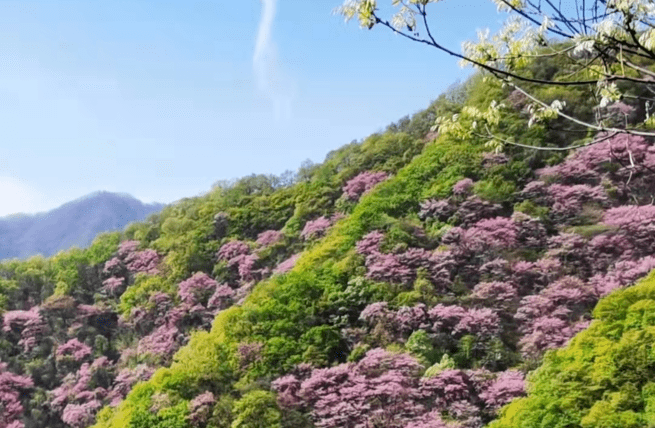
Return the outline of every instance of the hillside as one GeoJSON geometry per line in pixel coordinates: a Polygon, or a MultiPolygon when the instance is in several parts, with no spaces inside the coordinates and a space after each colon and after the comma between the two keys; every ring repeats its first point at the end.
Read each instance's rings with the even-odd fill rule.
{"type": "Polygon", "coordinates": [[[70,202],[50,211],[32,215],[16,215],[0,218],[0,259],[17,258],[24,258],[35,255],[51,256],[58,252],[75,246],[81,248],[88,246],[99,233],[123,229],[130,222],[144,220],[147,216],[162,209],[164,204],[145,204],[129,195],[106,192],[96,192],[70,202]]]}
{"type": "MultiPolygon", "coordinates": [[[[429,133],[436,117],[458,114],[464,126],[474,126],[466,112],[504,101],[498,128],[526,146],[570,146],[574,133],[560,118],[530,126],[525,102],[514,92],[478,75],[438,98],[428,109],[389,126],[385,131],[331,152],[322,164],[302,167],[292,180],[256,174],[167,207],[144,222],[130,224],[124,231],[99,235],[88,248],[0,264],[0,289],[3,323],[0,339],[0,427],[174,428],[337,427],[434,428],[521,427],[652,427],[652,278],[632,288],[655,267],[655,146],[641,136],[618,134],[574,151],[550,152],[508,145],[502,153],[490,152],[483,138],[429,133]]],[[[541,91],[542,98],[564,99],[578,114],[592,116],[591,102],[573,88],[541,91]]]]}

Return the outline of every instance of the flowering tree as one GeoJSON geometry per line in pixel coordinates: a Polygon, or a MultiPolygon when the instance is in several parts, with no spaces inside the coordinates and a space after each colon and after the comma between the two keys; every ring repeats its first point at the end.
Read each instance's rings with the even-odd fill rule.
{"type": "MultiPolygon", "coordinates": [[[[509,13],[510,17],[499,33],[490,38],[488,32],[479,32],[479,41],[463,43],[463,52],[459,53],[438,41],[431,31],[428,9],[439,0],[391,1],[396,13],[390,18],[382,16],[376,0],[346,0],[335,12],[349,20],[355,17],[363,28],[382,26],[408,39],[442,51],[503,81],[528,100],[532,124],[560,116],[577,126],[614,134],[655,135],[624,123],[622,127],[614,127],[602,120],[605,115],[597,114],[594,124],[572,116],[564,111],[566,103],[556,100],[550,103],[533,95],[527,87],[531,85],[589,88],[591,97],[598,99],[597,110],[605,109],[624,95],[617,83],[627,82],[645,92],[653,89],[654,72],[644,65],[644,59],[651,61],[655,58],[655,7],[650,0],[576,2],[572,5],[550,2],[544,3],[514,0],[494,0],[500,11],[509,13]],[[558,74],[542,77],[534,75],[529,67],[533,58],[556,57],[562,65],[565,78],[558,74]]],[[[497,124],[499,106],[493,102],[488,111],[480,111],[474,108],[467,109],[463,114],[478,123],[478,128],[462,126],[461,117],[436,121],[441,132],[454,132],[462,137],[474,135],[489,137],[489,143],[499,149],[506,144],[519,144],[499,136],[491,128],[497,124]]],[[[655,120],[646,114],[646,124],[653,124],[655,120]]],[[[586,144],[602,141],[601,137],[586,144]]]]}
{"type": "Polygon", "coordinates": [[[196,272],[193,276],[186,280],[181,282],[178,287],[178,295],[183,302],[191,304],[195,304],[201,302],[206,303],[207,299],[213,294],[218,285],[216,281],[203,272],[196,272]]]}
{"type": "Polygon", "coordinates": [[[293,255],[279,264],[274,270],[274,273],[280,274],[285,273],[291,270],[295,265],[301,254],[299,253],[298,253],[293,255]]]}
{"type": "Polygon", "coordinates": [[[379,183],[384,180],[389,176],[384,172],[373,172],[367,171],[361,173],[348,181],[343,188],[344,194],[346,198],[352,201],[356,201],[364,194],[370,191],[379,183]]]}
{"type": "Polygon", "coordinates": [[[433,375],[423,375],[424,369],[418,361],[406,354],[395,354],[378,348],[370,351],[357,363],[349,363],[330,368],[316,369],[302,375],[290,374],[275,380],[272,385],[277,392],[278,404],[283,408],[304,408],[310,410],[316,426],[322,428],[383,426],[393,428],[477,427],[482,426],[480,415],[494,413],[498,406],[524,394],[522,374],[518,372],[505,372],[497,377],[487,372],[483,376],[477,371],[466,371],[446,368],[433,375]],[[447,423],[441,418],[446,411],[454,421],[447,423]]]}
{"type": "Polygon", "coordinates": [[[199,426],[207,421],[207,420],[211,414],[212,408],[216,400],[212,392],[208,391],[195,397],[189,404],[189,414],[188,419],[192,426],[199,426]]]}
{"type": "Polygon", "coordinates": [[[9,311],[3,315],[3,331],[10,332],[20,335],[19,345],[22,346],[24,351],[28,352],[34,348],[37,344],[39,339],[45,335],[49,330],[48,325],[41,315],[39,306],[35,306],[26,311],[21,310],[9,311]]]}
{"type": "Polygon", "coordinates": [[[259,234],[256,241],[257,245],[263,247],[267,247],[276,244],[284,239],[284,234],[280,231],[272,230],[268,230],[259,234]]]}
{"type": "Polygon", "coordinates": [[[8,371],[6,363],[0,362],[0,428],[23,428],[24,424],[20,420],[23,411],[23,407],[21,403],[22,391],[33,388],[33,381],[28,377],[17,375],[8,371]]]}
{"type": "Polygon", "coordinates": [[[87,345],[74,338],[63,344],[57,348],[56,354],[57,358],[69,357],[78,362],[82,360],[88,356],[92,354],[92,349],[87,345]]]}
{"type": "Polygon", "coordinates": [[[327,229],[331,226],[332,222],[326,217],[322,216],[314,220],[308,221],[305,225],[303,229],[300,234],[303,239],[307,240],[322,236],[326,233],[327,229]]]}

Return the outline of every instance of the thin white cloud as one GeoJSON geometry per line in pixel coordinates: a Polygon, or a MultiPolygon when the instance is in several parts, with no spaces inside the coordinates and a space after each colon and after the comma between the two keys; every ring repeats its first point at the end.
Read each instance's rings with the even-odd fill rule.
{"type": "Polygon", "coordinates": [[[282,74],[280,60],[274,43],[272,37],[272,30],[276,12],[276,6],[277,0],[260,0],[262,4],[262,12],[257,34],[255,49],[253,59],[253,68],[257,81],[258,88],[272,101],[277,119],[289,119],[291,116],[291,102],[292,96],[289,83],[282,74]]]}

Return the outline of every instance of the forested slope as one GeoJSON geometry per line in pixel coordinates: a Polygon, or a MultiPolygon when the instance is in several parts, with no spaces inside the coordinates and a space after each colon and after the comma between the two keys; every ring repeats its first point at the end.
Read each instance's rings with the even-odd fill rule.
{"type": "MultiPolygon", "coordinates": [[[[0,351],[0,402],[5,410],[0,426],[27,427],[233,427],[482,427],[496,418],[502,406],[525,394],[525,375],[540,365],[546,351],[561,347],[590,324],[595,303],[614,290],[629,287],[655,267],[655,210],[651,204],[655,188],[655,148],[641,137],[620,134],[573,152],[547,152],[508,146],[503,153],[491,153],[482,140],[429,133],[435,117],[463,112],[463,107],[487,108],[495,99],[505,103],[499,128],[524,144],[556,147],[571,144],[574,133],[559,119],[529,127],[525,101],[515,93],[479,77],[440,97],[430,108],[379,133],[330,153],[323,164],[301,168],[293,180],[254,175],[216,187],[205,196],[184,200],[120,233],[102,235],[87,249],[0,265],[4,312],[0,351]]],[[[649,349],[644,349],[649,329],[648,300],[635,310],[611,312],[641,299],[649,283],[620,293],[638,293],[628,299],[612,293],[595,311],[598,321],[571,343],[608,362],[605,371],[574,362],[580,352],[547,354],[546,364],[534,374],[530,396],[508,406],[498,426],[591,426],[639,426],[649,419],[649,349]],[[593,392],[571,405],[565,375],[552,375],[567,364],[579,364],[581,376],[596,376],[592,382],[577,379],[593,392]],[[550,397],[555,380],[564,405],[576,409],[563,416],[551,406],[537,414],[541,397],[550,397]],[[613,346],[612,340],[633,341],[642,359],[616,363],[613,355],[633,348],[613,346]],[[616,410],[634,412],[615,423],[616,410]],[[641,390],[641,401],[621,399],[641,390]],[[628,321],[631,332],[618,331],[628,321]],[[605,329],[607,317],[617,319],[605,329]]],[[[594,115],[589,101],[568,89],[541,95],[567,99],[578,114],[594,115]]],[[[640,105],[621,104],[610,106],[603,114],[618,122],[640,112],[640,105]]]]}

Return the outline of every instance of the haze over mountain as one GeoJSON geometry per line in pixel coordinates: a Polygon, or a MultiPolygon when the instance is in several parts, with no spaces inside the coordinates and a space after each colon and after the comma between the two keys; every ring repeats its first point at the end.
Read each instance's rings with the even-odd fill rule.
{"type": "Polygon", "coordinates": [[[0,259],[15,258],[24,258],[38,254],[46,256],[54,255],[59,251],[76,246],[82,248],[89,245],[98,233],[121,229],[131,222],[144,220],[149,215],[162,209],[164,204],[154,203],[146,204],[127,194],[99,191],[79,198],[50,211],[34,214],[16,214],[0,218],[0,259]]]}

